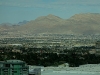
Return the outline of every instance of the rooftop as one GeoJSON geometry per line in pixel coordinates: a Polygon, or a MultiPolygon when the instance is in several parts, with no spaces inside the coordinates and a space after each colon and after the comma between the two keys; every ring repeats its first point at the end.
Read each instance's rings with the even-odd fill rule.
{"type": "Polygon", "coordinates": [[[11,64],[25,64],[25,62],[20,60],[7,60],[5,61],[0,61],[0,64],[8,64],[6,63],[11,64]]]}

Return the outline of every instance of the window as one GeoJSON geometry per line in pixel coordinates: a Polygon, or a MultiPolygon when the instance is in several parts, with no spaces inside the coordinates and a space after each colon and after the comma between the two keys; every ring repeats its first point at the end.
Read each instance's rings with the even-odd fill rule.
{"type": "Polygon", "coordinates": [[[5,69],[2,71],[7,72],[8,72],[8,69],[5,69]]]}
{"type": "Polygon", "coordinates": [[[27,71],[27,68],[23,68],[23,71],[27,71]]]}
{"type": "Polygon", "coordinates": [[[10,64],[5,64],[5,67],[10,67],[10,64]]]}
{"type": "Polygon", "coordinates": [[[17,73],[17,71],[12,71],[13,73],[17,73]]]}

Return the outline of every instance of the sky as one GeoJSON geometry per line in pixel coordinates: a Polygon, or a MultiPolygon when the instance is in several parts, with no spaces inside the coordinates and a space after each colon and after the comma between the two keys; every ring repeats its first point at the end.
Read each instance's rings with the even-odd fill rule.
{"type": "Polygon", "coordinates": [[[60,17],[64,19],[67,19],[76,14],[85,13],[100,13],[100,0],[0,0],[0,24],[3,23],[11,23],[15,24],[24,20],[25,20],[29,21],[34,20],[39,17],[41,16],[45,16],[49,14],[52,14],[60,17]]]}

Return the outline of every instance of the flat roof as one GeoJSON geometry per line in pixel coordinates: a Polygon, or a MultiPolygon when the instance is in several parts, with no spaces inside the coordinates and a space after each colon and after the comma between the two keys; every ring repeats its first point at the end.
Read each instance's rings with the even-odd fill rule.
{"type": "Polygon", "coordinates": [[[4,61],[0,61],[0,64],[25,64],[25,62],[20,60],[8,60],[4,61]]]}

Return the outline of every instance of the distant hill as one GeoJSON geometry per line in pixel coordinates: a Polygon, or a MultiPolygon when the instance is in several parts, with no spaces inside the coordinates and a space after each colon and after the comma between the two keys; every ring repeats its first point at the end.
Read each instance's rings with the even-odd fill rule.
{"type": "Polygon", "coordinates": [[[20,25],[22,26],[18,26],[16,27],[11,29],[11,31],[13,31],[17,33],[17,32],[22,35],[25,34],[25,35],[30,34],[46,33],[50,33],[55,34],[53,33],[64,34],[100,34],[100,14],[94,13],[87,13],[85,14],[76,14],[68,19],[63,19],[57,16],[50,14],[46,16],[43,16],[39,17],[36,19],[26,23],[27,24],[20,25]]]}
{"type": "Polygon", "coordinates": [[[24,21],[18,23],[18,25],[23,25],[28,23],[29,21],[24,20],[24,21]]]}

